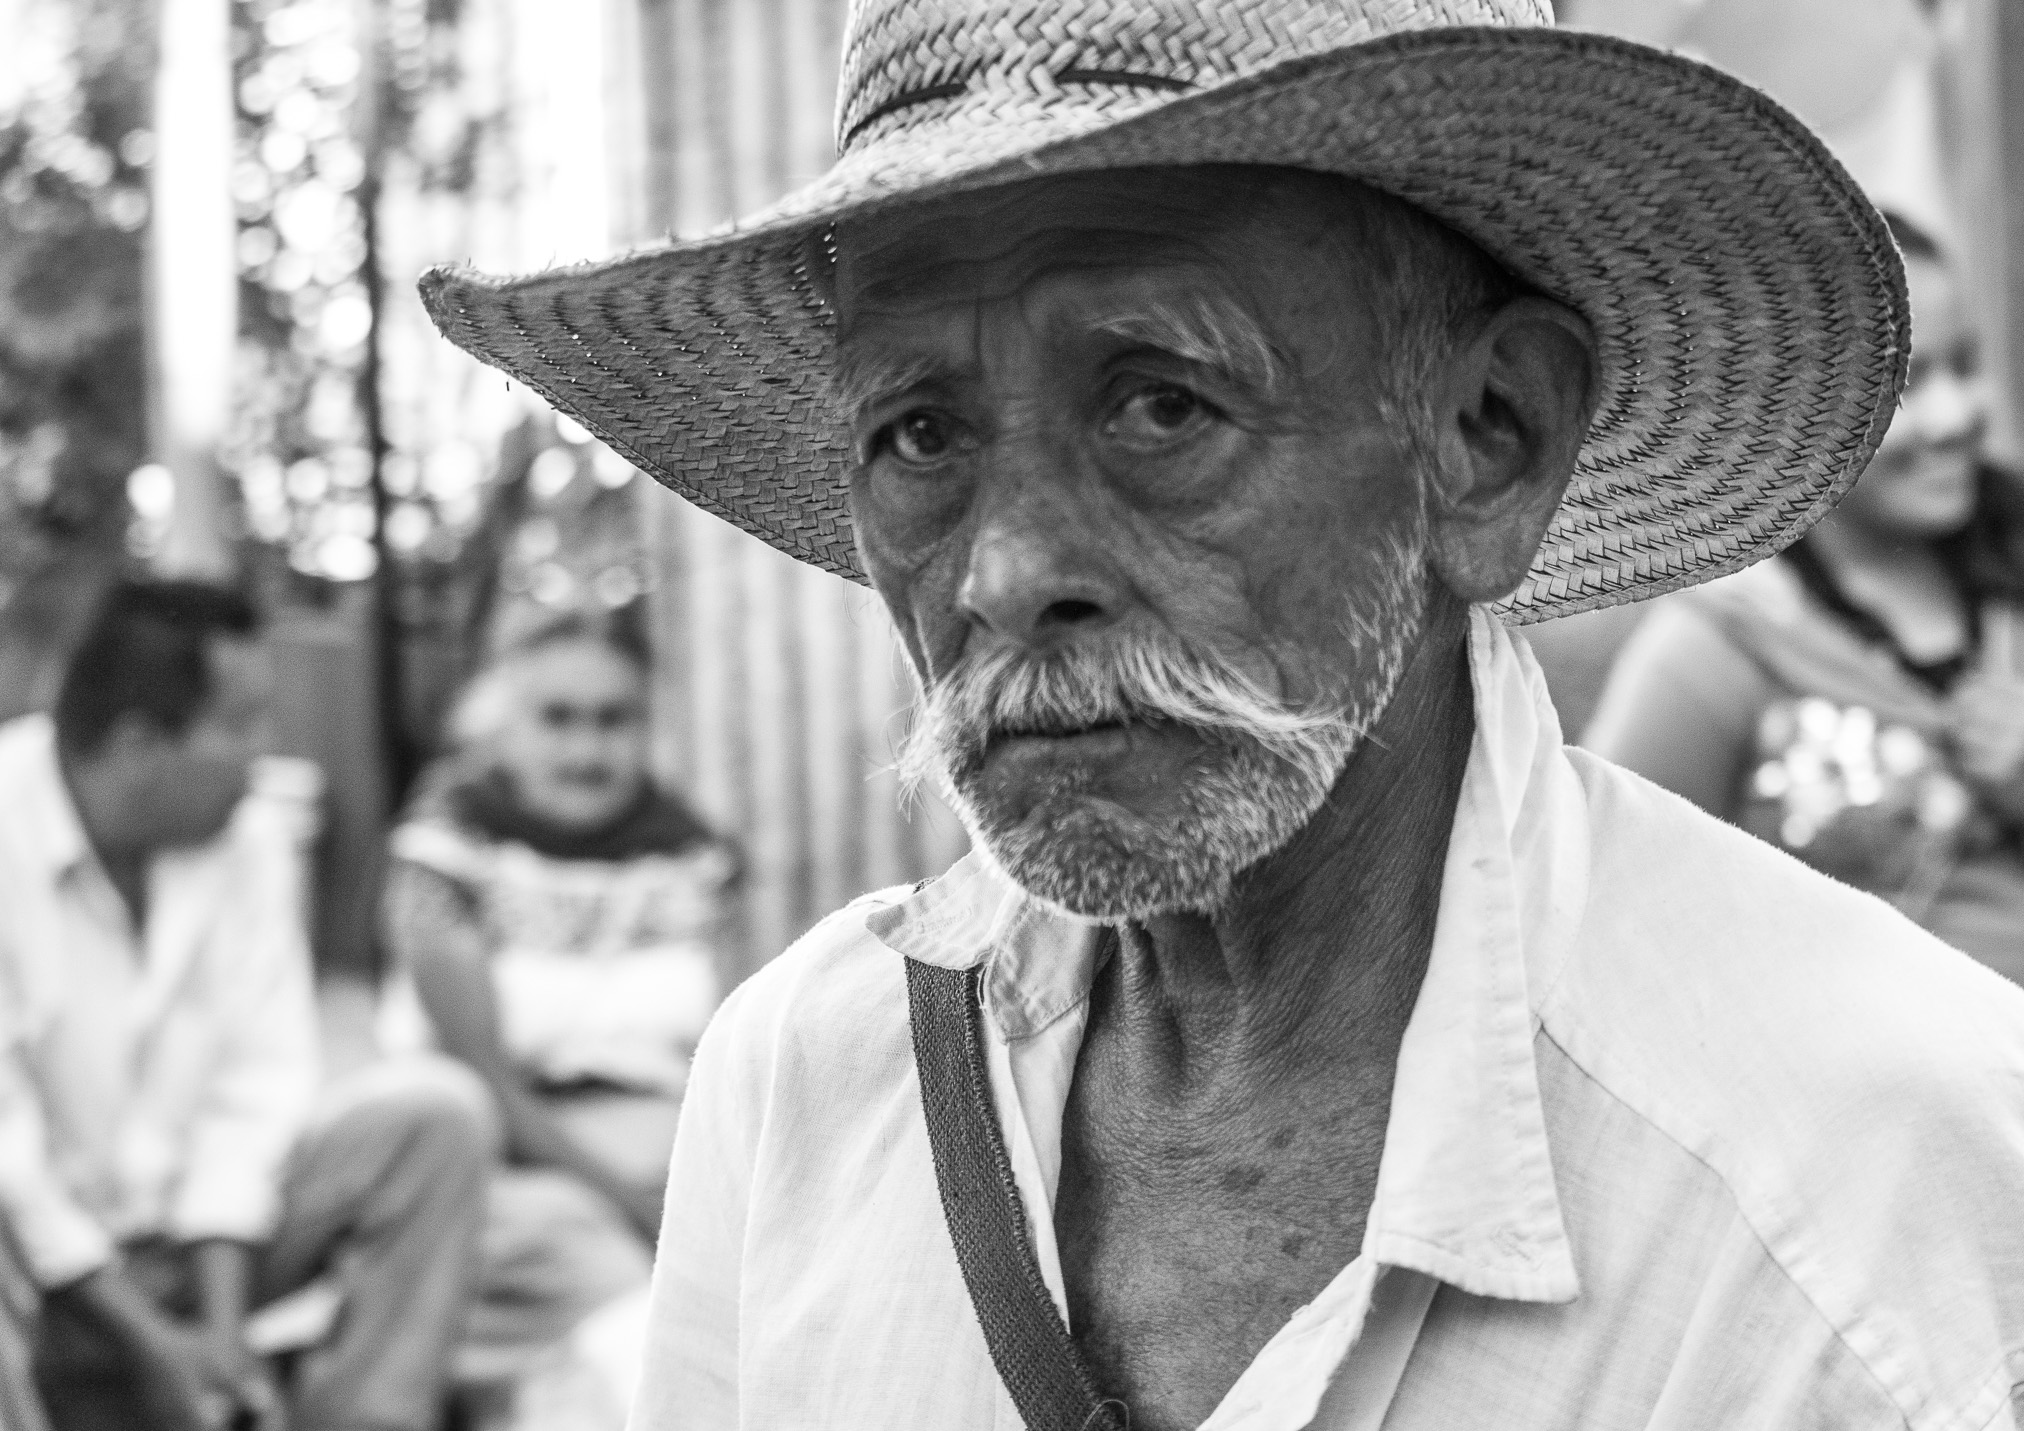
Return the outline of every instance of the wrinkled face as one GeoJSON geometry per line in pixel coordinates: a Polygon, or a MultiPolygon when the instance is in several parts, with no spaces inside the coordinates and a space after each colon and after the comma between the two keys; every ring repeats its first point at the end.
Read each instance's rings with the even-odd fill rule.
{"type": "Polygon", "coordinates": [[[980,844],[1027,890],[1082,915],[1115,918],[1220,906],[1236,876],[1311,819],[1365,727],[1381,712],[1416,637],[1425,592],[1422,493],[1411,445],[1383,404],[1383,352],[1365,270],[1342,241],[1344,189],[1313,175],[1235,190],[1217,170],[1167,170],[1047,180],[854,225],[838,232],[839,379],[859,458],[851,495],[861,557],[896,620],[928,698],[907,763],[938,772],[980,844]]]}
{"type": "Polygon", "coordinates": [[[1976,472],[1987,416],[1987,395],[1981,380],[1976,335],[1953,275],[1943,263],[1927,258],[1910,258],[1906,266],[1914,320],[1914,348],[1909,379],[1897,413],[1868,469],[1837,508],[1838,515],[1888,535],[1917,538],[1944,535],[1961,529],[1971,517],[1976,497],[1976,472]]]}
{"type": "Polygon", "coordinates": [[[152,729],[126,747],[132,761],[127,812],[133,827],[127,834],[133,843],[150,849],[201,844],[221,832],[248,788],[252,762],[271,748],[269,709],[273,680],[271,657],[257,642],[214,638],[207,649],[213,683],[206,703],[179,735],[152,729]]]}
{"type": "Polygon", "coordinates": [[[644,675],[631,661],[595,639],[554,640],[517,655],[500,675],[505,683],[504,719],[494,738],[494,754],[513,784],[517,798],[531,813],[566,828],[592,832],[624,814],[640,796],[648,777],[647,697],[644,675]]]}

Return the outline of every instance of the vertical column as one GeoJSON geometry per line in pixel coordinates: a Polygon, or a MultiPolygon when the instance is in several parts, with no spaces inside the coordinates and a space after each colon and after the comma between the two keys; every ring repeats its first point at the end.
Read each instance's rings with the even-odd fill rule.
{"type": "Polygon", "coordinates": [[[1944,125],[1962,244],[1977,312],[1983,315],[1986,363],[1997,391],[1997,411],[1992,437],[1995,454],[2010,466],[2024,468],[2024,11],[2012,0],[1962,0],[1952,19],[1946,47],[1944,125]]]}
{"type": "Polygon", "coordinates": [[[612,171],[607,145],[606,107],[613,101],[607,86],[604,10],[599,4],[563,6],[548,0],[516,0],[509,13],[514,39],[511,74],[518,106],[516,138],[523,175],[540,202],[523,205],[519,214],[519,257],[514,266],[522,270],[607,257],[613,246],[612,171]]]}
{"type": "MultiPolygon", "coordinates": [[[[804,567],[795,572],[804,712],[801,728],[805,766],[803,859],[806,869],[794,920],[799,927],[808,926],[868,887],[861,868],[866,823],[892,815],[868,805],[870,766],[861,758],[858,734],[859,676],[854,626],[877,599],[834,578],[804,567]]],[[[830,163],[834,86],[843,6],[834,0],[781,0],[780,68],[792,78],[783,109],[780,146],[784,188],[794,188],[817,177],[830,163]]]]}
{"type": "MultiPolygon", "coordinates": [[[[709,819],[742,842],[749,860],[738,947],[726,951],[726,974],[737,979],[775,955],[816,919],[864,889],[931,874],[962,844],[945,812],[907,819],[897,808],[888,741],[905,687],[884,613],[870,594],[803,567],[687,503],[649,492],[658,514],[656,637],[662,660],[661,769],[679,779],[709,819]]],[[[640,56],[641,208],[652,231],[693,234],[764,205],[828,167],[835,78],[847,0],[630,0],[640,56]]]]}
{"type": "Polygon", "coordinates": [[[160,558],[163,569],[194,575],[223,576],[233,564],[223,533],[224,479],[217,452],[229,421],[237,319],[236,218],[230,191],[234,118],[230,39],[230,0],[163,0],[159,21],[159,59],[154,111],[156,157],[152,167],[152,215],[148,267],[151,410],[155,456],[174,475],[174,504],[160,558]]]}
{"type": "MultiPolygon", "coordinates": [[[[807,712],[800,614],[793,598],[799,575],[792,560],[755,540],[740,538],[737,553],[745,594],[741,650],[747,702],[741,727],[750,796],[748,826],[752,857],[751,956],[755,965],[786,947],[809,922],[810,833],[807,759],[802,737],[807,712]]],[[[742,215],[763,206],[788,189],[792,133],[789,114],[806,88],[821,85],[820,77],[790,62],[784,0],[739,0],[721,10],[719,36],[724,47],[726,142],[731,159],[733,208],[742,215]]]]}
{"type": "MultiPolygon", "coordinates": [[[[636,0],[637,8],[638,63],[641,84],[639,111],[642,124],[641,195],[644,236],[666,234],[675,224],[677,205],[677,156],[679,145],[675,64],[677,8],[680,0],[636,0]]],[[[621,4],[632,4],[635,0],[617,0],[621,4]]]]}
{"type": "MultiPolygon", "coordinates": [[[[693,649],[688,593],[690,557],[682,501],[653,483],[635,483],[635,500],[640,504],[650,566],[649,613],[658,672],[654,715],[655,767],[660,778],[681,790],[692,788],[695,772],[695,735],[689,678],[693,649]]],[[[642,244],[666,235],[676,223],[679,132],[675,65],[677,0],[613,0],[620,8],[632,10],[632,21],[615,27],[632,40],[637,89],[637,230],[631,241],[642,244]]]]}
{"type": "Polygon", "coordinates": [[[641,47],[646,27],[646,7],[638,0],[601,0],[603,125],[607,175],[608,239],[616,251],[648,242],[658,225],[649,217],[647,154],[650,134],[646,94],[647,66],[641,47]]]}
{"type": "MultiPolygon", "coordinates": [[[[771,856],[758,824],[751,769],[749,664],[750,623],[742,564],[746,536],[698,508],[684,507],[681,526],[689,558],[687,596],[691,660],[686,673],[694,742],[695,795],[712,820],[743,842],[748,863],[740,917],[741,947],[726,952],[732,977],[740,977],[776,950],[758,951],[765,938],[757,928],[773,896],[769,876],[771,856]]],[[[679,232],[692,235],[730,218],[737,210],[737,168],[730,139],[736,119],[728,48],[732,6],[725,0],[674,0],[674,79],[678,104],[674,225],[679,232]]]]}

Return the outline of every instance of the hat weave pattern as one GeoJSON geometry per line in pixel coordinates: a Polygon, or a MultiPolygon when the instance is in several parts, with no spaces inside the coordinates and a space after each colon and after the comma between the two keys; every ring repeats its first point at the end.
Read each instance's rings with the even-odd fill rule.
{"type": "Polygon", "coordinates": [[[828,174],[733,231],[598,264],[509,280],[439,269],[422,280],[428,310],[451,341],[527,383],[665,485],[804,561],[861,582],[846,499],[853,458],[829,398],[835,323],[821,282],[836,221],[929,197],[1097,169],[1219,163],[1284,165],[1344,175],[1399,197],[1470,238],[1524,281],[1580,310],[1598,338],[1601,402],[1571,484],[1525,583],[1501,607],[1519,622],[1642,598],[1738,569],[1796,539],[1859,475],[1887,424],[1909,360],[1909,319],[1901,266],[1881,218],[1800,122],[1759,93],[1707,66],[1607,37],[1556,30],[1534,0],[972,0],[863,0],[854,8],[838,113],[841,158],[828,174]]]}
{"type": "Polygon", "coordinates": [[[840,82],[836,133],[839,153],[878,133],[878,122],[911,105],[966,92],[1050,99],[1066,88],[1084,88],[1100,108],[1135,109],[1133,89],[1203,89],[1280,63],[1389,35],[1440,26],[1552,24],[1551,10],[1540,0],[1376,0],[1353,6],[1334,0],[1293,0],[1272,6],[1219,3],[1215,0],[1158,0],[1137,4],[1000,0],[985,4],[924,0],[895,4],[858,0],[840,82]]]}

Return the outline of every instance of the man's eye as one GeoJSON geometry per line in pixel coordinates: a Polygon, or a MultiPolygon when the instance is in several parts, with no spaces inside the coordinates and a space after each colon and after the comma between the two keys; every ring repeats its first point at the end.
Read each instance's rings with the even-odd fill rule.
{"type": "Polygon", "coordinates": [[[945,415],[931,411],[915,411],[907,413],[886,426],[874,440],[874,446],[888,449],[903,463],[918,466],[933,466],[946,459],[957,445],[953,423],[945,415]]]}
{"type": "Polygon", "coordinates": [[[1184,435],[1214,414],[1214,409],[1188,389],[1172,384],[1156,384],[1135,391],[1118,407],[1107,425],[1112,435],[1123,441],[1137,445],[1162,445],[1184,435]]]}

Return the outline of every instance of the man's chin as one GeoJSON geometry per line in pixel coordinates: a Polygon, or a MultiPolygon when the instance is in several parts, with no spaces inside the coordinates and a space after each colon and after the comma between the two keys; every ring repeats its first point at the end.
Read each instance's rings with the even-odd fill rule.
{"type": "Polygon", "coordinates": [[[1337,757],[1334,770],[1303,770],[1256,747],[1224,747],[1218,760],[1190,760],[1161,782],[1107,780],[1084,770],[1056,771],[1052,778],[1017,783],[995,779],[989,769],[944,782],[975,842],[1008,878],[1033,897],[1079,917],[1116,923],[1160,914],[1217,912],[1226,906],[1239,875],[1292,840],[1321,806],[1346,754],[1337,757]]]}
{"type": "Polygon", "coordinates": [[[1231,849],[1201,839],[1199,826],[1191,832],[1187,821],[1150,818],[1102,801],[1049,801],[1014,820],[998,822],[972,805],[963,812],[979,847],[1007,878],[1032,897],[1079,918],[1116,922],[1178,912],[1213,912],[1226,902],[1232,881],[1249,860],[1233,863],[1231,849]]]}
{"type": "Polygon", "coordinates": [[[1180,871],[1169,865],[1136,862],[1103,863],[1061,858],[1020,849],[1000,850],[986,843],[981,847],[1004,876],[1031,899],[1073,917],[1103,923],[1140,922],[1156,916],[1183,913],[1213,914],[1227,902],[1230,881],[1180,871]]]}

